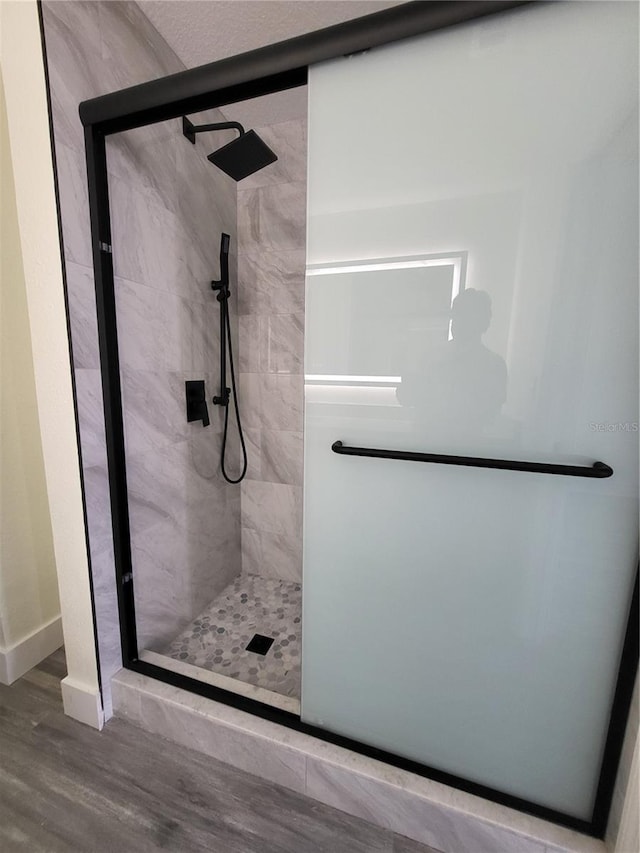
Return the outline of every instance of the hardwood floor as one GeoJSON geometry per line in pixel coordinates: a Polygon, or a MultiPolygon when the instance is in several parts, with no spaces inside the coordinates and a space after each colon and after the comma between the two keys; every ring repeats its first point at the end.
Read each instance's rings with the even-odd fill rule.
{"type": "Polygon", "coordinates": [[[0,684],[0,850],[4,853],[54,853],[72,851],[87,853],[143,853],[156,850],[219,853],[430,853],[430,849],[290,791],[145,732],[115,718],[100,733],[63,715],[59,683],[66,671],[62,649],[9,687],[0,684]]]}

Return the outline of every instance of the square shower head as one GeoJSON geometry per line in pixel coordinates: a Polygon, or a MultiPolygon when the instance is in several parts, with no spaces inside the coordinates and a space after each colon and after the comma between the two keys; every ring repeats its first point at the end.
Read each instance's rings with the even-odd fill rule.
{"type": "Polygon", "coordinates": [[[239,181],[279,159],[274,153],[264,142],[254,130],[250,130],[233,140],[208,156],[209,160],[215,165],[235,180],[239,181]]]}

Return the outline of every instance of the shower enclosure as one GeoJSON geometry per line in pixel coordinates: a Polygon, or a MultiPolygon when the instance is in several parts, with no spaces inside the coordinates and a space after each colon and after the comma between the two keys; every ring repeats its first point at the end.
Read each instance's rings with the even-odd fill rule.
{"type": "MultiPolygon", "coordinates": [[[[299,300],[297,313],[288,310],[276,283],[269,293],[271,306],[256,305],[256,287],[246,267],[266,246],[243,215],[257,195],[273,198],[303,190],[305,156],[302,118],[246,132],[239,122],[219,121],[219,113],[174,123],[110,135],[106,143],[108,185],[114,206],[112,246],[129,531],[137,659],[267,703],[276,708],[300,714],[301,512],[290,519],[287,506],[301,501],[302,435],[302,308],[304,296],[304,209],[276,216],[262,213],[262,227],[281,229],[291,219],[285,236],[297,245],[299,271],[290,284],[299,300]],[[145,187],[124,185],[117,164],[135,144],[147,149],[155,143],[158,150],[145,187]],[[260,324],[272,335],[268,346],[254,356],[260,324]],[[288,386],[296,386],[299,404],[295,406],[282,398],[288,386]],[[273,149],[287,151],[287,163],[279,162],[273,149]],[[145,216],[158,223],[157,230],[145,230],[145,216]],[[298,169],[292,169],[292,153],[298,156],[298,169]],[[129,234],[141,235],[130,247],[129,234]],[[287,564],[277,552],[289,554],[287,564]],[[262,506],[266,494],[272,505],[262,506]]],[[[280,251],[278,234],[270,236],[268,249],[278,263],[292,254],[280,251]]]]}
{"type": "Polygon", "coordinates": [[[637,662],[638,398],[637,8],[633,3],[409,4],[334,29],[83,103],[80,113],[85,127],[117,578],[125,666],[525,811],[595,834],[603,834],[637,662]],[[250,131],[224,117],[225,105],[308,83],[308,121],[250,131]],[[143,132],[169,160],[144,204],[132,201],[121,172],[122,153],[143,132]],[[124,250],[130,232],[140,236],[136,251],[124,250]]]}

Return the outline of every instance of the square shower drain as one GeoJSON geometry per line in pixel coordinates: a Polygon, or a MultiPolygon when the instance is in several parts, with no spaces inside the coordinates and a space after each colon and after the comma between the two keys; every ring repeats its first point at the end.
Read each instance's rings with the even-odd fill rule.
{"type": "Polygon", "coordinates": [[[248,651],[265,656],[274,642],[274,638],[269,637],[259,634],[254,634],[254,635],[245,649],[248,651]]]}

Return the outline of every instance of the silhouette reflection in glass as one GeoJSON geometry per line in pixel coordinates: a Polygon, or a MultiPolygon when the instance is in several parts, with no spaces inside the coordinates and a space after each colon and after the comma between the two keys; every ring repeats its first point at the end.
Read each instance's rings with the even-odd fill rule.
{"type": "Polygon", "coordinates": [[[507,369],[503,358],[488,348],[481,340],[490,325],[492,314],[491,299],[488,293],[470,288],[464,290],[454,299],[451,310],[451,340],[434,348],[415,372],[405,373],[397,390],[397,399],[403,406],[415,409],[415,418],[432,438],[445,440],[454,437],[471,436],[486,433],[495,422],[506,399],[507,369]]]}

